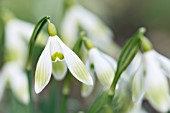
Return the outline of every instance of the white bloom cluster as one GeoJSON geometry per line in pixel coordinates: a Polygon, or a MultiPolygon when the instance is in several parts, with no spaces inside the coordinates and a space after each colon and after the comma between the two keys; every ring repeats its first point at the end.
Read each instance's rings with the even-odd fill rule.
{"type": "Polygon", "coordinates": [[[135,74],[133,81],[132,92],[133,90],[133,101],[139,103],[144,98],[148,99],[152,106],[157,110],[161,112],[167,112],[170,108],[170,107],[169,86],[167,77],[169,77],[169,73],[170,74],[168,69],[170,69],[170,60],[165,57],[161,55],[154,50],[150,50],[142,54],[142,56],[141,63],[139,68],[135,74]]]}

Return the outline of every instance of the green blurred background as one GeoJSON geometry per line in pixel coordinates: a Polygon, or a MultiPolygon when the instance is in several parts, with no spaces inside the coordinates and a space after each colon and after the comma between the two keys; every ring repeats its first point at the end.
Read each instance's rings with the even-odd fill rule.
{"type": "MultiPolygon", "coordinates": [[[[147,28],[147,34],[148,38],[150,38],[154,44],[155,48],[162,53],[168,56],[170,56],[170,50],[166,48],[168,48],[170,41],[169,34],[170,36],[170,1],[168,0],[76,0],[79,2],[84,6],[97,15],[112,29],[115,35],[114,39],[115,39],[116,42],[122,46],[129,37],[135,32],[138,27],[143,26],[147,28]]],[[[42,17],[46,15],[50,15],[51,16],[51,20],[58,26],[59,26],[63,15],[62,14],[63,12],[62,7],[63,9],[63,4],[65,0],[0,0],[0,9],[4,8],[9,9],[15,14],[15,16],[21,19],[35,23],[42,17]]]]}

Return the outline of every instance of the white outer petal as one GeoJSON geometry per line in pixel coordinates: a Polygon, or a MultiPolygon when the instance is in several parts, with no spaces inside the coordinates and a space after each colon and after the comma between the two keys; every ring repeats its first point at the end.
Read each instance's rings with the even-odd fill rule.
{"type": "Polygon", "coordinates": [[[116,71],[117,65],[117,61],[111,57],[104,53],[100,52],[103,56],[110,64],[111,66],[112,64],[112,68],[115,70],[113,71],[116,71]]]}
{"type": "Polygon", "coordinates": [[[126,72],[129,76],[133,77],[138,69],[142,63],[142,54],[139,52],[138,52],[128,67],[127,66],[126,72]]]}
{"type": "Polygon", "coordinates": [[[52,62],[52,64],[53,70],[52,68],[53,72],[53,75],[56,80],[60,80],[64,79],[65,75],[66,77],[67,67],[65,61],[60,61],[56,62],[52,62]]]}
{"type": "Polygon", "coordinates": [[[28,104],[30,100],[29,96],[27,75],[26,74],[23,70],[17,63],[11,62],[6,64],[5,64],[2,71],[3,75],[4,76],[6,77],[6,81],[9,81],[11,90],[12,90],[17,99],[24,103],[24,104],[28,104]]]}
{"type": "Polygon", "coordinates": [[[132,101],[136,103],[140,103],[142,100],[144,96],[145,92],[144,75],[145,77],[144,72],[144,68],[142,63],[139,68],[135,74],[132,82],[132,101]]]}
{"type": "Polygon", "coordinates": [[[105,25],[104,24],[99,18],[92,13],[86,9],[79,5],[75,5],[71,7],[66,14],[62,27],[62,36],[67,45],[72,48],[74,45],[76,41],[78,36],[77,36],[79,31],[78,26],[79,25],[86,31],[89,38],[93,41],[96,46],[105,51],[109,54],[109,52],[111,56],[113,49],[114,51],[114,47],[112,43],[113,41],[113,34],[111,30],[105,25]],[[101,45],[104,44],[105,46],[101,45]]]}
{"type": "Polygon", "coordinates": [[[15,75],[12,75],[10,82],[11,82],[10,86],[11,85],[12,92],[13,91],[17,98],[23,102],[24,104],[28,104],[30,100],[29,95],[28,80],[26,76],[27,76],[25,72],[21,70],[17,72],[16,71],[15,75]]]}
{"type": "Polygon", "coordinates": [[[63,43],[66,43],[66,46],[67,44],[70,48],[74,48],[73,47],[75,44],[78,38],[78,25],[77,21],[78,23],[75,12],[71,10],[68,10],[66,13],[66,14],[62,23],[61,32],[63,41],[65,42],[63,43]]]}
{"type": "Polygon", "coordinates": [[[91,61],[92,61],[94,65],[94,69],[99,80],[104,86],[107,90],[108,89],[112,83],[114,77],[115,71],[114,73],[114,69],[109,61],[106,59],[105,58],[102,53],[98,52],[100,51],[95,48],[92,48],[89,52],[89,56],[91,61]]]}
{"type": "Polygon", "coordinates": [[[160,65],[161,65],[162,69],[166,75],[170,78],[170,59],[169,59],[166,57],[162,55],[155,51],[153,52],[155,52],[155,56],[158,60],[160,65]]]}
{"type": "Polygon", "coordinates": [[[113,54],[111,54],[114,49],[113,42],[112,44],[113,40],[113,34],[111,30],[105,25],[104,24],[98,17],[86,9],[79,5],[78,5],[74,7],[75,12],[77,12],[78,23],[80,24],[83,29],[86,29],[84,30],[88,32],[87,33],[88,37],[92,40],[97,47],[111,55],[113,54]],[[104,45],[106,46],[103,46],[104,45]]]}
{"type": "MultiPolygon", "coordinates": [[[[84,96],[84,98],[89,96],[92,92],[94,88],[94,85],[90,86],[83,84],[82,85],[81,94],[83,98],[84,96]]],[[[87,59],[85,64],[86,66],[88,71],[89,71],[91,76],[92,76],[94,84],[96,80],[95,78],[94,71],[95,70],[91,69],[91,62],[88,58],[88,61],[87,59]]]]}
{"type": "Polygon", "coordinates": [[[24,66],[26,62],[26,58],[28,53],[28,45],[33,29],[34,29],[34,25],[31,24],[20,20],[18,19],[11,19],[7,24],[6,28],[5,29],[6,37],[5,42],[5,46],[7,50],[8,55],[7,58],[9,58],[9,59],[17,62],[21,65],[24,66]]]}
{"type": "Polygon", "coordinates": [[[162,74],[161,68],[158,63],[158,62],[155,57],[155,52],[152,50],[144,54],[145,61],[146,65],[146,78],[145,82],[146,86],[146,97],[154,108],[161,112],[167,112],[169,110],[170,106],[169,89],[169,87],[167,79],[163,73],[162,74]]]}
{"type": "Polygon", "coordinates": [[[57,39],[61,47],[62,51],[62,52],[64,56],[65,61],[68,67],[68,68],[74,77],[83,83],[87,85],[93,85],[93,80],[91,76],[87,70],[87,69],[83,63],[77,55],[70,49],[60,40],[58,36],[54,37],[57,39]]]}
{"type": "Polygon", "coordinates": [[[46,46],[40,56],[36,67],[35,76],[35,87],[34,85],[35,91],[36,93],[40,93],[45,87],[49,82],[51,77],[52,69],[52,64],[50,52],[50,42],[51,40],[49,39],[46,46]]]}

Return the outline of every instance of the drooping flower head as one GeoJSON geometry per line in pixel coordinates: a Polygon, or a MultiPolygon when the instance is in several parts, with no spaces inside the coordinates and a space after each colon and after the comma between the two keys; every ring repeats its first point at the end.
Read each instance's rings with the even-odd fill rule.
{"type": "Polygon", "coordinates": [[[36,93],[40,93],[49,82],[51,77],[52,72],[54,76],[54,77],[59,80],[59,79],[63,79],[66,73],[68,67],[69,70],[74,77],[83,83],[87,85],[93,85],[93,81],[92,78],[87,70],[85,66],[78,56],[62,42],[60,38],[56,35],[57,33],[55,27],[52,23],[49,22],[48,25],[48,32],[50,36],[44,49],[38,61],[35,73],[35,91],[36,93]]]}
{"type": "Polygon", "coordinates": [[[29,96],[28,87],[28,80],[26,74],[22,69],[22,67],[21,67],[15,62],[8,62],[10,63],[6,63],[3,67],[1,71],[0,82],[1,85],[0,90],[0,97],[1,99],[2,95],[4,92],[6,86],[10,86],[9,87],[18,100],[25,104],[28,104],[30,100],[29,96]]]}
{"type": "Polygon", "coordinates": [[[154,50],[153,49],[149,40],[144,37],[143,38],[142,40],[143,44],[143,48],[144,52],[142,55],[142,61],[140,67],[136,73],[134,77],[133,84],[133,99],[136,103],[136,101],[141,101],[143,97],[144,97],[149,100],[150,104],[157,110],[161,112],[166,112],[170,109],[170,105],[169,88],[168,81],[166,75],[170,76],[169,75],[169,71],[167,71],[167,69],[170,65],[170,60],[165,57],[161,55],[154,50]],[[146,42],[148,43],[145,43],[146,42]]]}
{"type": "Polygon", "coordinates": [[[9,19],[9,23],[8,21],[5,28],[5,36],[6,34],[5,42],[5,46],[6,52],[5,50],[6,57],[6,61],[16,61],[14,62],[18,61],[19,64],[23,66],[25,65],[26,59],[28,52],[28,43],[31,36],[32,30],[33,32],[34,25],[31,24],[20,20],[18,19],[11,19],[10,21],[9,19]]]}
{"type": "MultiPolygon", "coordinates": [[[[25,67],[26,60],[28,53],[28,43],[31,36],[32,30],[33,32],[34,25],[30,23],[26,22],[22,20],[17,19],[17,18],[12,17],[4,20],[5,24],[5,42],[4,44],[5,48],[4,57],[5,59],[3,67],[2,67],[0,80],[1,84],[0,91],[1,98],[6,86],[7,88],[9,85],[9,87],[12,91],[14,95],[20,101],[25,104],[28,104],[30,100],[29,95],[28,86],[28,82],[26,72],[24,71],[25,67]]],[[[8,11],[6,14],[5,12],[4,19],[7,15],[8,17],[8,11]]]]}
{"type": "MultiPolygon", "coordinates": [[[[12,61],[19,62],[17,63],[23,67],[25,66],[27,55],[28,57],[28,49],[29,41],[35,25],[34,25],[30,23],[13,17],[12,19],[12,17],[6,21],[5,28],[5,60],[7,62],[12,61]]],[[[37,40],[38,44],[44,44],[45,40],[44,39],[46,38],[43,38],[43,40],[37,40]]],[[[39,35],[42,37],[44,37],[44,35],[46,34],[42,33],[39,35]]],[[[7,14],[6,14],[7,16],[9,15],[7,14]]]]}
{"type": "MultiPolygon", "coordinates": [[[[91,73],[94,73],[92,75],[96,74],[97,77],[100,82],[104,87],[105,90],[108,90],[110,87],[114,78],[116,66],[116,61],[112,58],[106,54],[99,50],[93,46],[92,42],[86,38],[84,40],[85,47],[88,49],[88,56],[89,58],[87,59],[87,63],[86,63],[88,68],[91,73]]],[[[87,89],[87,87],[85,91],[82,92],[85,92],[87,89]]],[[[83,93],[81,93],[83,94],[85,93],[83,93]]]]}
{"type": "Polygon", "coordinates": [[[89,11],[85,8],[81,6],[76,4],[76,5],[71,6],[67,11],[64,18],[62,25],[61,33],[62,35],[63,40],[68,46],[72,48],[76,42],[78,38],[78,34],[80,29],[82,29],[87,32],[87,37],[91,39],[95,46],[102,50],[108,53],[108,54],[112,54],[112,51],[115,49],[112,42],[113,34],[111,30],[95,15],[89,11]],[[106,46],[102,46],[103,43],[106,46]]]}

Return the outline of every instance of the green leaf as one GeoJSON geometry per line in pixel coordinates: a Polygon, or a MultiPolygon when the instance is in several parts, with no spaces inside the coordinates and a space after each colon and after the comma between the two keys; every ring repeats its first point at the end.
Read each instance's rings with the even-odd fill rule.
{"type": "Polygon", "coordinates": [[[102,106],[103,108],[106,103],[108,99],[108,93],[107,92],[103,92],[102,94],[98,96],[94,102],[92,104],[88,110],[87,113],[97,113],[101,110],[102,106]]]}
{"type": "Polygon", "coordinates": [[[135,32],[135,35],[130,39],[129,40],[125,45],[123,48],[123,49],[118,60],[118,64],[115,75],[114,79],[109,92],[109,95],[113,98],[114,93],[116,85],[122,73],[128,66],[131,62],[137,53],[140,45],[141,45],[141,41],[140,38],[143,37],[143,33],[146,31],[142,29],[144,28],[141,29],[141,27],[136,34],[135,32]]]}

